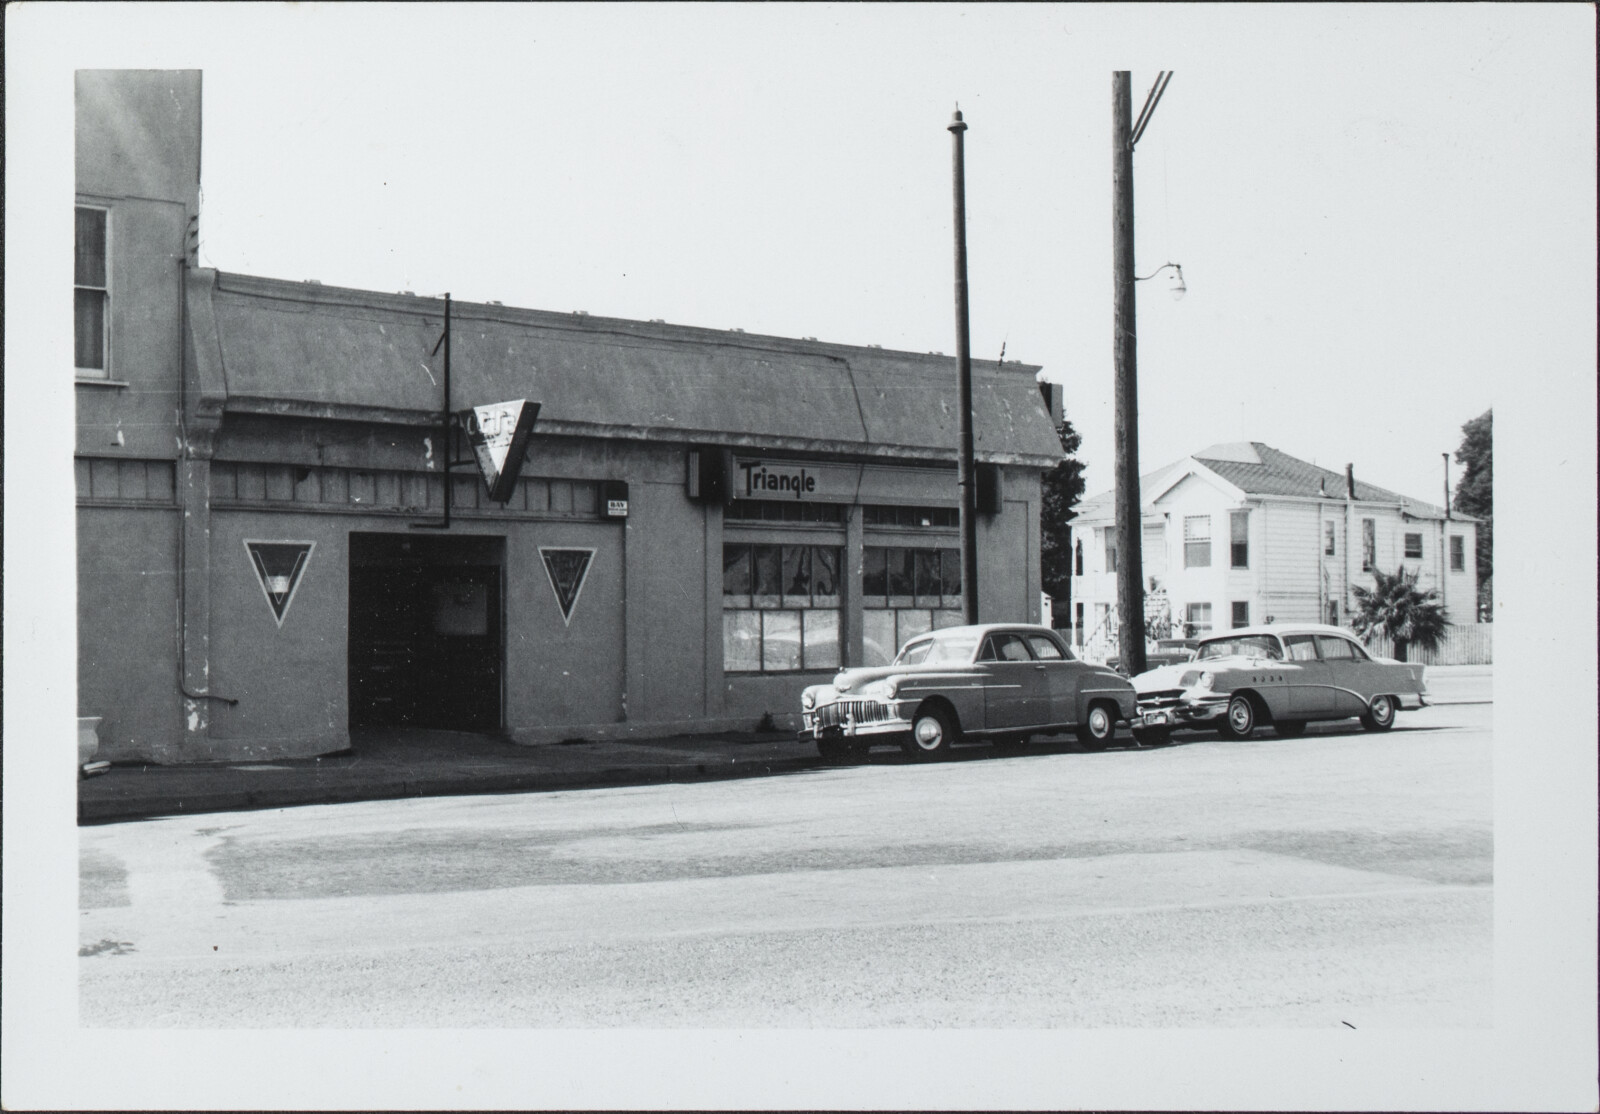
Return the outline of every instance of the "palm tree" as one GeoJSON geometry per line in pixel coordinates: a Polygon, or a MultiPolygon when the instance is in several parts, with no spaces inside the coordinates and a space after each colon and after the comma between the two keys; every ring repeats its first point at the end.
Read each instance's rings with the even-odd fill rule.
{"type": "Polygon", "coordinates": [[[1414,644],[1430,650],[1436,648],[1443,638],[1448,624],[1444,607],[1438,600],[1436,589],[1422,591],[1417,588],[1418,570],[1408,571],[1402,566],[1393,575],[1374,568],[1372,574],[1376,585],[1371,590],[1356,584],[1351,587],[1358,608],[1352,620],[1352,628],[1366,639],[1385,634],[1392,640],[1396,658],[1405,662],[1409,645],[1414,644]]]}

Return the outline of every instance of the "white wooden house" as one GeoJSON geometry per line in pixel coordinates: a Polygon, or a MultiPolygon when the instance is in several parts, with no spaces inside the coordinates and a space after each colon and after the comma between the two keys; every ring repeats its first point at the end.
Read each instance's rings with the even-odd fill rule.
{"type": "MultiPolygon", "coordinates": [[[[1438,590],[1451,623],[1472,624],[1477,618],[1476,520],[1375,486],[1298,459],[1257,441],[1218,444],[1141,477],[1142,552],[1146,627],[1156,637],[1195,637],[1256,623],[1320,621],[1348,626],[1354,609],[1353,585],[1373,585],[1372,570],[1416,569],[1420,588],[1438,590]]],[[[1081,503],[1071,524],[1073,637],[1091,659],[1114,652],[1117,639],[1117,555],[1114,502],[1109,491],[1081,503]]]]}

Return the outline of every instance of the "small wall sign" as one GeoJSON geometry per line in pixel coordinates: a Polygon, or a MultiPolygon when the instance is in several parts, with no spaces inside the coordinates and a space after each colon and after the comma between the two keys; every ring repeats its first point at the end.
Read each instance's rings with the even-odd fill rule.
{"type": "Polygon", "coordinates": [[[250,561],[277,625],[281,629],[315,546],[313,541],[275,541],[246,539],[243,543],[250,561]]]}
{"type": "Polygon", "coordinates": [[[539,551],[564,621],[564,625],[569,625],[590,568],[595,550],[591,548],[565,548],[539,547],[539,551]]]}

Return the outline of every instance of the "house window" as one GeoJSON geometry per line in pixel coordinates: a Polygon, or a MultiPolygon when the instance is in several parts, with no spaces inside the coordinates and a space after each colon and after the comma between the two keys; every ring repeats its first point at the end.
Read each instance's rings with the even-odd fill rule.
{"type": "Polygon", "coordinates": [[[1419,559],[1423,556],[1423,537],[1421,533],[1409,533],[1404,534],[1404,557],[1419,559]]]}
{"type": "Polygon", "coordinates": [[[1362,571],[1370,571],[1376,566],[1375,519],[1365,518],[1362,521],[1362,571]]]}
{"type": "Polygon", "coordinates": [[[1233,601],[1231,605],[1231,626],[1236,629],[1249,626],[1249,601],[1233,601]]]}
{"type": "Polygon", "coordinates": [[[1084,569],[1083,548],[1081,538],[1075,542],[1074,551],[1074,569],[1075,575],[1080,576],[1084,575],[1084,569]]]}
{"type": "Polygon", "coordinates": [[[1324,521],[1324,555],[1331,556],[1336,555],[1336,524],[1331,521],[1324,521]]]}
{"type": "Polygon", "coordinates": [[[1185,637],[1202,637],[1210,634],[1212,627],[1212,605],[1208,603],[1191,603],[1186,606],[1185,621],[1185,637]]]}
{"type": "Polygon", "coordinates": [[[76,210],[74,291],[75,299],[75,364],[77,376],[87,378],[109,378],[109,299],[107,253],[107,229],[109,213],[103,209],[79,206],[76,210]]]}
{"type": "Polygon", "coordinates": [[[723,547],[724,583],[724,670],[731,672],[784,672],[839,668],[839,592],[840,548],[823,546],[728,544],[723,547]]]}
{"type": "Polygon", "coordinates": [[[1185,559],[1185,568],[1209,567],[1211,563],[1211,516],[1185,516],[1184,521],[1185,559]]]}
{"type": "Polygon", "coordinates": [[[1464,548],[1464,537],[1460,535],[1450,535],[1450,570],[1456,572],[1465,571],[1464,548]]]}
{"type": "Polygon", "coordinates": [[[1105,553],[1105,567],[1107,572],[1116,572],[1118,568],[1118,555],[1115,532],[1108,530],[1104,533],[1105,553]]]}
{"type": "Polygon", "coordinates": [[[864,664],[871,665],[887,664],[908,639],[931,630],[962,623],[962,580],[959,548],[868,547],[863,548],[863,606],[864,664]]]}
{"type": "Polygon", "coordinates": [[[1083,602],[1077,602],[1074,606],[1075,610],[1074,627],[1076,642],[1081,645],[1083,637],[1083,633],[1085,609],[1083,602]]]}
{"type": "Polygon", "coordinates": [[[1230,513],[1231,533],[1231,567],[1235,569],[1245,569],[1249,567],[1248,524],[1248,511],[1236,511],[1230,513]]]}

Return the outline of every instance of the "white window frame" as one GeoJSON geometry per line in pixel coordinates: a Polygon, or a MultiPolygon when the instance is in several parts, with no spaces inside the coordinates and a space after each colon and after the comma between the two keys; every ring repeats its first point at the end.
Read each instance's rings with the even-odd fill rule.
{"type": "Polygon", "coordinates": [[[76,378],[90,380],[108,380],[112,378],[112,298],[111,294],[112,258],[112,210],[106,205],[75,203],[75,235],[77,213],[84,210],[98,212],[104,215],[104,285],[99,287],[77,283],[76,270],[76,244],[74,264],[74,358],[76,378]],[[77,324],[76,300],[78,291],[93,291],[101,296],[102,366],[98,368],[77,366],[76,334],[77,324]]]}
{"type": "Polygon", "coordinates": [[[1250,567],[1249,560],[1249,510],[1232,510],[1229,515],[1230,527],[1230,569],[1246,569],[1250,567]],[[1239,546],[1243,546],[1243,561],[1239,560],[1239,546]],[[1236,535],[1243,533],[1242,539],[1236,535]]]}
{"type": "Polygon", "coordinates": [[[1184,568],[1208,568],[1212,566],[1211,555],[1211,515],[1206,515],[1184,516],[1184,568]],[[1191,559],[1191,547],[1204,542],[1204,552],[1205,558],[1203,562],[1191,559]],[[1203,523],[1204,535],[1196,533],[1203,523]]]}

